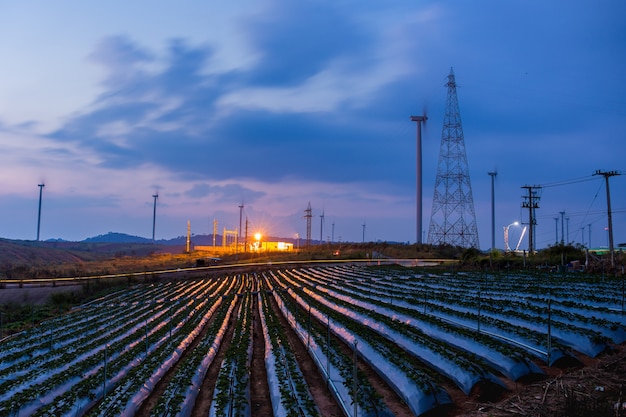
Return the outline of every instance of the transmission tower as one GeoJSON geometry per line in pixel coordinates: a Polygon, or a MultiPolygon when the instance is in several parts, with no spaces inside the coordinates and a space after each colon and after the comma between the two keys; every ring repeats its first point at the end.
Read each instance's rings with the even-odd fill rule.
{"type": "Polygon", "coordinates": [[[444,85],[448,88],[446,105],[435,186],[431,218],[427,243],[435,245],[448,244],[454,246],[479,248],[479,242],[470,180],[461,121],[456,90],[455,77],[452,68],[448,76],[448,82],[444,85]]]}
{"type": "Polygon", "coordinates": [[[305,217],[307,222],[306,235],[306,245],[308,248],[311,244],[311,228],[312,214],[312,210],[310,202],[309,202],[306,210],[305,211],[305,217]]]}

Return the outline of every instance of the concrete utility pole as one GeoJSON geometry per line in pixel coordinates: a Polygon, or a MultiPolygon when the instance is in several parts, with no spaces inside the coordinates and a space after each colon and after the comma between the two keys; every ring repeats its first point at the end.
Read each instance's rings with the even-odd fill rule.
{"type": "Polygon", "coordinates": [[[152,236],[152,240],[154,244],[155,242],[155,236],[156,216],[156,206],[158,197],[158,193],[157,193],[152,196],[154,198],[153,213],[153,221],[152,236]]]}
{"type": "Polygon", "coordinates": [[[215,250],[216,244],[216,239],[218,222],[215,218],[213,221],[213,246],[215,250]]]}
{"type": "Polygon", "coordinates": [[[242,229],[242,214],[244,206],[243,203],[237,207],[239,207],[240,214],[239,223],[239,233],[238,233],[239,235],[242,229]]]}
{"type": "Polygon", "coordinates": [[[42,197],[42,193],[43,187],[46,185],[43,183],[39,184],[38,183],[39,191],[39,200],[38,213],[37,234],[37,239],[35,240],[39,241],[40,239],[40,227],[41,217],[42,197]]]}
{"type": "Polygon", "coordinates": [[[560,213],[561,217],[561,244],[564,245],[565,243],[564,230],[564,217],[565,211],[561,211],[560,213]]]}
{"type": "Polygon", "coordinates": [[[555,222],[555,245],[558,245],[558,217],[556,217],[554,218],[555,222]]]}
{"type": "Polygon", "coordinates": [[[529,209],[529,255],[532,256],[535,250],[534,243],[534,238],[536,221],[535,216],[535,209],[539,208],[538,201],[540,197],[536,195],[536,191],[534,190],[541,188],[540,186],[531,186],[527,185],[520,188],[528,189],[528,196],[521,196],[526,199],[522,204],[522,208],[526,208],[529,209]]]}
{"type": "Polygon", "coordinates": [[[491,251],[495,250],[495,185],[494,185],[497,172],[487,172],[491,177],[491,213],[492,217],[491,220],[492,238],[491,251]]]}
{"type": "Polygon", "coordinates": [[[614,251],[613,233],[612,220],[612,216],[610,196],[609,177],[613,176],[622,175],[616,171],[611,171],[605,172],[598,170],[593,175],[601,175],[605,178],[607,201],[608,227],[609,241],[609,251],[610,255],[611,267],[613,269],[615,268],[614,251]]]}

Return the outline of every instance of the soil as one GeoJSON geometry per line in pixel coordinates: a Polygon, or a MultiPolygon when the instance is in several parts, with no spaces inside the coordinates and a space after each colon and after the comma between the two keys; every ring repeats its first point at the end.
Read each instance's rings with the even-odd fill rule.
{"type": "Polygon", "coordinates": [[[208,416],[216,383],[222,362],[233,338],[237,318],[235,312],[237,311],[239,304],[237,304],[233,313],[230,318],[228,326],[216,355],[210,365],[197,397],[191,417],[203,417],[208,416]]]}
{"type": "Polygon", "coordinates": [[[622,343],[595,358],[579,357],[582,366],[566,369],[544,368],[548,377],[540,381],[517,384],[517,388],[504,398],[494,403],[480,403],[469,401],[461,404],[455,416],[472,417],[511,417],[515,416],[554,417],[626,417],[626,343],[622,343]]]}
{"type": "Polygon", "coordinates": [[[265,340],[261,323],[257,308],[259,295],[257,293],[254,298],[253,307],[253,350],[252,363],[250,373],[250,380],[251,410],[253,416],[271,416],[273,412],[269,393],[269,389],[265,364],[265,340]]]}

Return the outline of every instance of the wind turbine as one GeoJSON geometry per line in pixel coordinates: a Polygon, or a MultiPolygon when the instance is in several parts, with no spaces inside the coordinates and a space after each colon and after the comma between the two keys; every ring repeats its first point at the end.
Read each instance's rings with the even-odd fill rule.
{"type": "Polygon", "coordinates": [[[156,207],[158,195],[158,190],[152,197],[154,198],[153,213],[153,221],[152,240],[154,244],[155,242],[155,236],[156,216],[156,207]]]}
{"type": "Polygon", "coordinates": [[[41,217],[42,197],[42,191],[44,186],[45,188],[45,184],[43,182],[39,184],[38,183],[39,191],[39,198],[38,213],[37,234],[37,241],[41,240],[40,239],[40,229],[41,217]]]}
{"type": "Polygon", "coordinates": [[[422,244],[422,171],[423,167],[422,160],[422,126],[428,118],[426,114],[426,108],[424,107],[422,116],[411,116],[410,120],[417,123],[417,144],[416,167],[417,165],[416,184],[417,205],[416,212],[416,244],[422,244]]]}

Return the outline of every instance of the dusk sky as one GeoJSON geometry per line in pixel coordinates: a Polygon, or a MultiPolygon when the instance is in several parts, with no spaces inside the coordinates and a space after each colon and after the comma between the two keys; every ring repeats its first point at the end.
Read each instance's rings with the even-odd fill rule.
{"type": "MultiPolygon", "coordinates": [[[[334,222],[334,241],[361,241],[365,223],[365,241],[416,242],[416,125],[408,119],[426,109],[429,118],[423,133],[423,229],[428,232],[445,107],[447,74],[454,69],[481,249],[491,247],[491,171],[495,171],[496,247],[503,248],[503,227],[517,221],[528,222],[528,212],[522,206],[525,185],[543,185],[537,213],[536,248],[554,244],[563,210],[570,241],[588,244],[591,224],[591,246],[607,246],[607,204],[604,178],[596,170],[621,172],[610,179],[615,244],[626,243],[626,4],[623,0],[579,1],[459,1],[278,0],[266,1],[45,1],[2,2],[0,16],[0,238],[35,240],[40,182],[44,182],[40,239],[80,240],[111,231],[152,237],[153,194],[158,191],[156,239],[185,235],[189,219],[193,234],[211,234],[215,218],[219,230],[239,228],[239,204],[252,234],[257,231],[281,237],[307,236],[304,212],[309,201],[313,209],[312,238],[320,239],[320,214],[325,213],[323,240],[330,239],[334,222]]],[[[516,245],[522,227],[510,228],[510,245],[516,245]]]]}

